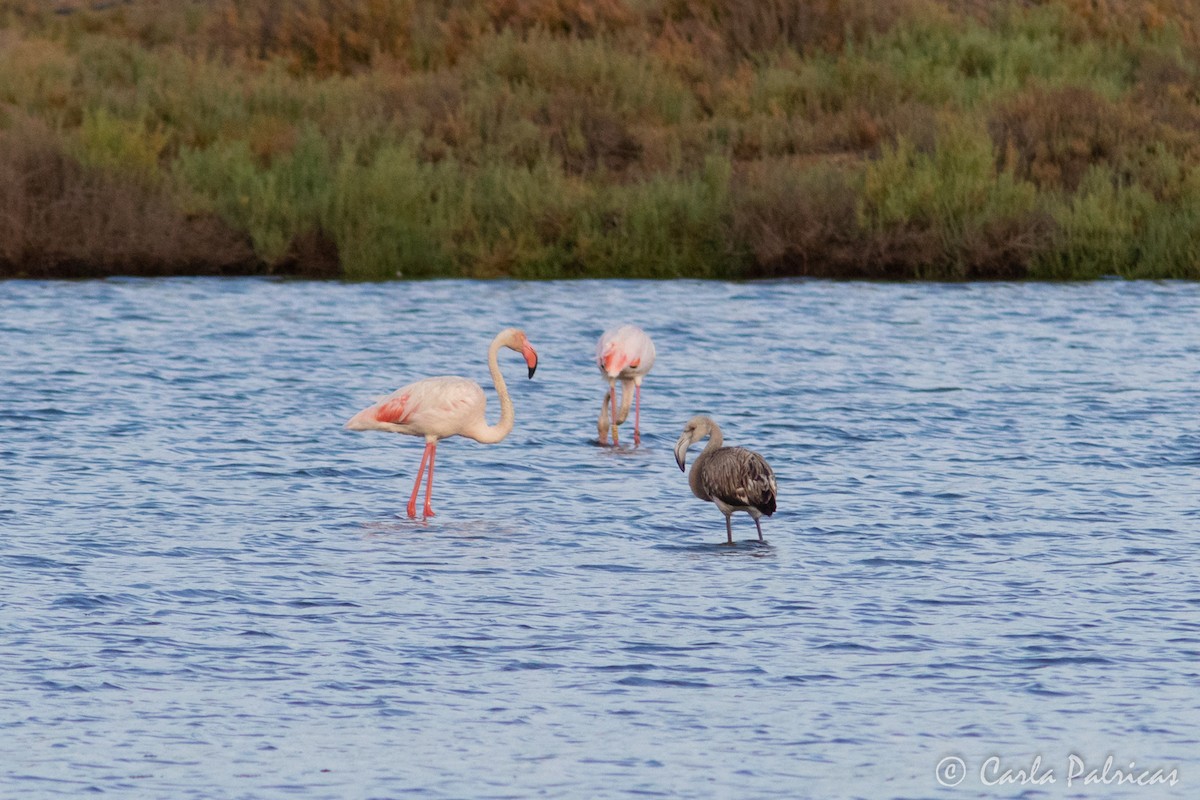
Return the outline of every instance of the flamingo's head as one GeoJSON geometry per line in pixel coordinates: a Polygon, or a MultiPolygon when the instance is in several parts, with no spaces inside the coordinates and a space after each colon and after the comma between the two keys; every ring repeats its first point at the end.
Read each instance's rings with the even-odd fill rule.
{"type": "Polygon", "coordinates": [[[635,362],[631,363],[628,354],[611,349],[599,359],[601,371],[605,377],[611,380],[619,376],[626,367],[635,367],[639,364],[635,362]]]}
{"type": "Polygon", "coordinates": [[[596,360],[603,376],[611,381],[627,369],[636,370],[645,363],[644,374],[654,362],[654,345],[641,329],[631,324],[604,331],[597,343],[596,360]]]}
{"type": "Polygon", "coordinates": [[[680,437],[677,441],[674,450],[676,461],[681,471],[685,471],[685,460],[687,451],[692,444],[705,437],[711,435],[715,423],[708,417],[700,415],[694,417],[687,422],[680,437]]]}
{"type": "Polygon", "coordinates": [[[522,354],[528,367],[528,377],[533,378],[538,362],[538,355],[530,343],[524,331],[520,329],[510,328],[502,333],[501,343],[507,347],[522,354]]]}

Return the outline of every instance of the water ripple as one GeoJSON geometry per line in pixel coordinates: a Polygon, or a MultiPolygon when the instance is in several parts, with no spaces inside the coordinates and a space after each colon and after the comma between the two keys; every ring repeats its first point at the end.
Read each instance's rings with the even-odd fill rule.
{"type": "MultiPolygon", "coordinates": [[[[1200,765],[1195,663],[1200,656],[1200,505],[1197,501],[1200,286],[1176,282],[1012,285],[636,282],[330,284],[195,279],[0,283],[0,619],[7,669],[0,672],[5,796],[306,797],[928,797],[944,795],[933,768],[953,753],[975,768],[990,754],[1018,766],[1041,754],[1065,776],[1067,753],[1178,769],[1189,792],[1200,765]],[[518,418],[512,436],[494,447],[453,439],[439,447],[433,520],[411,522],[403,514],[422,442],[342,430],[343,421],[373,398],[422,375],[464,374],[490,388],[483,354],[496,329],[522,324],[542,357],[532,382],[515,354],[503,355],[518,418]],[[712,413],[731,442],[759,449],[778,473],[780,504],[761,545],[748,518],[737,516],[731,549],[718,510],[693,498],[671,452],[684,420],[712,413]],[[627,319],[650,331],[660,355],[642,390],[643,446],[612,450],[594,445],[603,385],[590,359],[596,336],[627,319]]],[[[1144,798],[1148,787],[1106,786],[1105,797],[1144,798]]],[[[1055,796],[1039,787],[1012,796],[1055,796]]]]}

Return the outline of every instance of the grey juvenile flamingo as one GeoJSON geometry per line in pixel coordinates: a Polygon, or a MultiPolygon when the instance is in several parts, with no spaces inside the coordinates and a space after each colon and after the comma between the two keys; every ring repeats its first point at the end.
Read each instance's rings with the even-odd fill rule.
{"type": "Polygon", "coordinates": [[[689,476],[689,485],[694,495],[702,500],[713,502],[725,516],[727,529],[727,544],[733,545],[731,515],[737,511],[745,511],[754,519],[758,532],[759,541],[763,541],[760,517],[771,516],[776,510],[777,487],[773,471],[764,458],[757,453],[740,447],[723,447],[722,433],[717,423],[707,416],[697,416],[689,420],[674,448],[675,457],[680,470],[685,470],[685,459],[688,447],[708,435],[709,442],[693,463],[689,476]]]}

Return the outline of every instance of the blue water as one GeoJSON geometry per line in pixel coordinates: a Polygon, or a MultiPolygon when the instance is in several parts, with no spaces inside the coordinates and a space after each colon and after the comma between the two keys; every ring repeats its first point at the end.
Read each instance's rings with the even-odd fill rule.
{"type": "Polygon", "coordinates": [[[964,285],[644,282],[343,284],[189,280],[0,284],[0,789],[2,797],[322,798],[899,797],[1198,797],[1200,773],[1200,284],[964,285]],[[498,446],[452,438],[439,447],[432,520],[410,522],[403,513],[422,446],[417,438],[343,431],[343,421],[374,398],[420,376],[453,373],[477,379],[491,395],[484,354],[494,333],[520,324],[542,356],[533,381],[517,353],[501,355],[518,414],[514,432],[498,446]],[[684,421],[711,413],[731,443],[754,447],[778,474],[779,508],[759,546],[749,517],[734,516],[736,547],[726,547],[721,513],[692,497],[671,453],[684,421]],[[603,386],[591,359],[597,335],[623,321],[640,323],[657,342],[658,360],[643,388],[641,448],[615,451],[594,444],[603,386]],[[1141,787],[1111,780],[1129,769],[1176,771],[1176,784],[1141,787]],[[1111,755],[1110,784],[1066,785],[1073,758],[1098,771],[1111,755]],[[1055,783],[986,785],[1041,760],[1055,783]]]}

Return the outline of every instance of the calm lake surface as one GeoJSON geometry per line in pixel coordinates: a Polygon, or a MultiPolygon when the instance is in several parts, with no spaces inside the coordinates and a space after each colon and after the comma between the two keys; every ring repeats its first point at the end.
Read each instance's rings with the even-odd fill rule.
{"type": "Polygon", "coordinates": [[[849,797],[1200,797],[1200,284],[1174,283],[979,285],[644,282],[338,284],[183,278],[179,280],[0,284],[0,796],[212,798],[849,797]],[[433,520],[409,521],[403,511],[423,446],[417,438],[342,430],[344,420],[379,396],[422,376],[459,373],[484,385],[492,422],[499,412],[485,364],[489,340],[507,325],[523,326],[542,359],[532,381],[518,353],[500,355],[518,415],[514,432],[497,446],[450,438],[438,450],[433,520]],[[711,413],[731,443],[754,447],[778,473],[779,507],[758,544],[750,517],[736,514],[732,549],[717,509],[692,497],[671,453],[686,419],[711,413]],[[604,385],[591,359],[598,334],[617,322],[640,323],[657,343],[658,361],[642,388],[642,447],[612,451],[594,443],[604,385]],[[1176,785],[1117,784],[1131,763],[1176,785]],[[1040,755],[1034,783],[987,788],[1006,771],[1027,773],[1040,755]]]}

